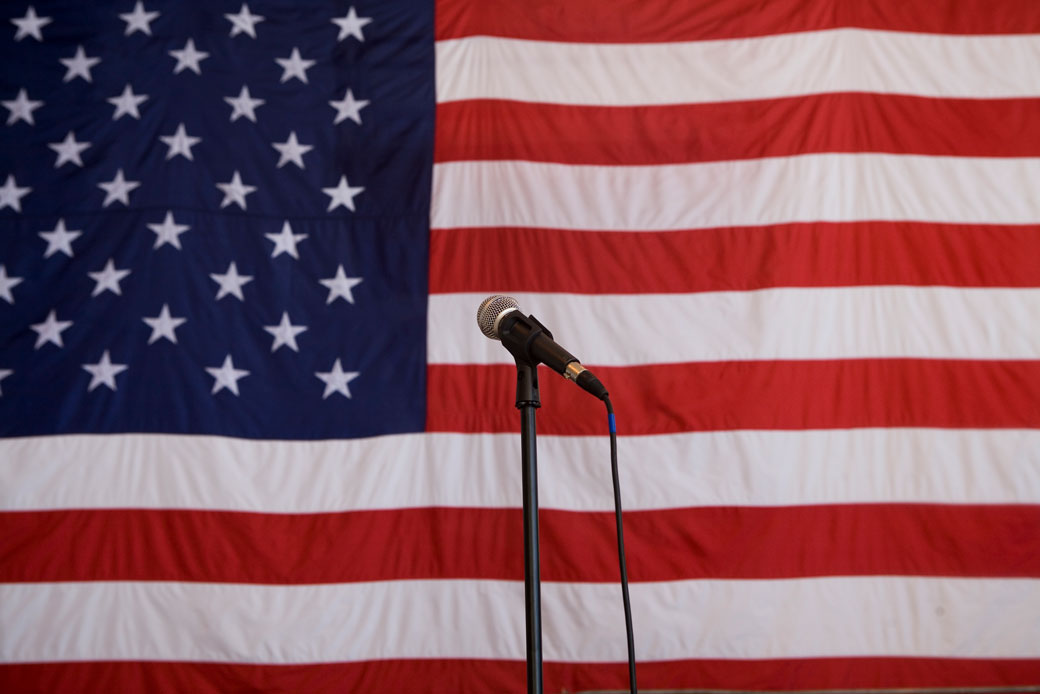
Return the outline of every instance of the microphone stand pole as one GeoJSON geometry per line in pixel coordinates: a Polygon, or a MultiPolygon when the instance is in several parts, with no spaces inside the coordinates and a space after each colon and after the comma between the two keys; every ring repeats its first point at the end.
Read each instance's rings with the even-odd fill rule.
{"type": "Polygon", "coordinates": [[[552,340],[552,334],[531,314],[524,325],[528,332],[514,333],[512,328],[506,328],[500,336],[503,344],[514,358],[517,368],[516,406],[521,412],[521,451],[523,498],[526,633],[527,694],[543,694],[541,612],[536,449],[536,411],[540,406],[537,368],[539,361],[531,353],[531,347],[542,333],[552,340]]]}
{"type": "Polygon", "coordinates": [[[517,367],[516,407],[521,411],[521,449],[523,501],[526,632],[526,658],[527,694],[543,694],[542,666],[542,645],[538,513],[536,445],[536,411],[540,406],[540,400],[537,376],[537,364],[516,351],[514,355],[517,367]]]}

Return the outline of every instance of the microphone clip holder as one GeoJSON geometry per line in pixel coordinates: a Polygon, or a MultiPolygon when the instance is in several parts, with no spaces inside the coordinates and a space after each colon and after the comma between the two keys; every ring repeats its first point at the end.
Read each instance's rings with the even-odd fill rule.
{"type": "Polygon", "coordinates": [[[521,409],[528,407],[541,408],[537,367],[539,362],[531,355],[531,346],[538,337],[543,334],[552,340],[552,333],[531,314],[525,319],[532,329],[527,332],[526,338],[520,338],[512,330],[506,329],[500,336],[501,342],[513,357],[517,367],[516,408],[521,409]]]}

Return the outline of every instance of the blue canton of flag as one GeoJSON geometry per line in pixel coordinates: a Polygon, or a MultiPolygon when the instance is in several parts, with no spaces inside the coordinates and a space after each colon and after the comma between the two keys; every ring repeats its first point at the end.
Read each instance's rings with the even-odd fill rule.
{"type": "Polygon", "coordinates": [[[265,2],[68,2],[7,3],[10,25],[0,41],[2,126],[0,134],[0,435],[9,436],[86,432],[175,432],[300,439],[364,436],[422,430],[425,421],[427,247],[434,104],[432,7],[427,3],[265,2]]]}

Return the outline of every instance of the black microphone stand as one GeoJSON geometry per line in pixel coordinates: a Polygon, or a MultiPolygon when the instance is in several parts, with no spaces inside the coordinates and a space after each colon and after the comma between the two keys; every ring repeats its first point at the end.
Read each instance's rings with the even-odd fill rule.
{"type": "Polygon", "coordinates": [[[623,537],[621,504],[617,466],[616,429],[613,409],[606,389],[596,376],[582,367],[575,357],[555,343],[550,332],[532,315],[525,317],[518,311],[516,301],[509,297],[494,295],[486,299],[478,309],[477,322],[485,336],[500,340],[514,358],[517,368],[516,407],[521,411],[521,443],[524,539],[527,694],[543,694],[542,666],[541,617],[536,447],[536,411],[540,406],[537,366],[543,361],[560,374],[605,403],[607,409],[611,444],[611,467],[614,489],[619,561],[629,660],[630,692],[636,693],[635,654],[623,537]]]}
{"type": "Polygon", "coordinates": [[[521,412],[521,453],[523,497],[526,632],[527,694],[543,694],[542,664],[542,642],[540,584],[536,441],[536,411],[540,406],[537,368],[538,362],[531,357],[528,348],[537,336],[543,332],[551,339],[551,333],[531,315],[535,328],[522,343],[503,338],[503,343],[513,356],[517,367],[516,406],[521,412]]]}
{"type": "Polygon", "coordinates": [[[536,364],[522,363],[517,360],[517,393],[516,406],[521,412],[521,449],[523,504],[525,588],[527,685],[527,694],[542,694],[543,688],[542,673],[542,644],[539,551],[538,501],[536,447],[536,409],[540,407],[536,364]]]}

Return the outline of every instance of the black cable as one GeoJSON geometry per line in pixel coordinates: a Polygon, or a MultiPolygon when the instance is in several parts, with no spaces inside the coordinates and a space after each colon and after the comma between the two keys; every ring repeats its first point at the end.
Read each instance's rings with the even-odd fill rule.
{"type": "Polygon", "coordinates": [[[622,511],[618,466],[616,427],[615,414],[609,397],[603,397],[607,409],[609,426],[611,466],[615,511],[619,563],[626,631],[628,658],[629,684],[630,694],[637,694],[636,667],[634,639],[628,581],[626,555],[624,545],[622,511]]]}

